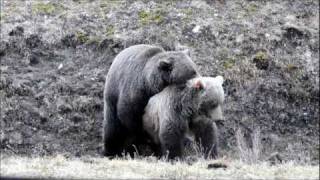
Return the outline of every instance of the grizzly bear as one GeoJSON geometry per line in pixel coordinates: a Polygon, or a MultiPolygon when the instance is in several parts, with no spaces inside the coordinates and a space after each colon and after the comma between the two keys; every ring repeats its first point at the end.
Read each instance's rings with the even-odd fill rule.
{"type": "Polygon", "coordinates": [[[145,113],[143,116],[143,127],[156,146],[155,154],[166,155],[171,159],[183,156],[184,141],[187,136],[193,133],[196,141],[200,143],[203,148],[206,158],[217,157],[218,153],[218,132],[215,121],[224,119],[221,108],[224,100],[223,79],[221,75],[216,77],[197,77],[190,80],[184,85],[172,85],[167,87],[161,92],[150,98],[150,99],[145,109],[145,113]]]}
{"type": "Polygon", "coordinates": [[[129,139],[136,139],[142,133],[142,115],[150,97],[162,91],[166,86],[174,84],[182,84],[194,77],[198,76],[196,65],[191,59],[185,51],[165,51],[163,48],[151,45],[135,45],[121,51],[115,58],[106,77],[104,92],[104,110],[103,131],[104,155],[109,156],[122,155],[126,145],[132,143],[129,139]]]}

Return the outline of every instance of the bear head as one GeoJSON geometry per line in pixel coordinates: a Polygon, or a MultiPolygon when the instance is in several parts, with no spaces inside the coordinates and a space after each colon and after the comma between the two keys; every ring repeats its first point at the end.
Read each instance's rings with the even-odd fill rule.
{"type": "Polygon", "coordinates": [[[223,82],[223,78],[222,76],[218,76],[216,77],[199,77],[189,80],[188,85],[190,87],[196,90],[196,95],[193,99],[197,102],[198,108],[198,114],[201,115],[207,116],[211,118],[211,120],[223,120],[223,115],[221,107],[224,101],[224,97],[223,82]]]}
{"type": "Polygon", "coordinates": [[[186,83],[189,79],[199,76],[196,65],[191,59],[186,51],[169,51],[167,52],[160,53],[156,55],[148,62],[146,66],[147,70],[147,80],[152,88],[153,87],[154,92],[158,92],[164,88],[169,85],[186,83]],[[156,63],[156,66],[152,65],[152,63],[156,63]]]}

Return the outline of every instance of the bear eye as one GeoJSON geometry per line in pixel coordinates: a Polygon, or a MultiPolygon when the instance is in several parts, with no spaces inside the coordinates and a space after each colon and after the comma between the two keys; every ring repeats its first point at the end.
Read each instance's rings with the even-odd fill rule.
{"type": "Polygon", "coordinates": [[[162,70],[167,71],[171,71],[172,69],[172,63],[171,63],[167,61],[161,61],[159,64],[159,68],[162,70]]]}
{"type": "Polygon", "coordinates": [[[218,104],[216,103],[212,103],[211,106],[212,109],[214,109],[218,107],[218,104]]]}

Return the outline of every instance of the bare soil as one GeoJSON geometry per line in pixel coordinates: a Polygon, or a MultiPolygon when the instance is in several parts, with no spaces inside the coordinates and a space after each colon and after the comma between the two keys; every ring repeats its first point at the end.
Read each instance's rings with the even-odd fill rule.
{"type": "Polygon", "coordinates": [[[62,154],[66,156],[99,156],[102,147],[101,134],[104,78],[116,54],[130,45],[143,43],[162,45],[166,50],[190,49],[192,58],[198,66],[202,74],[211,76],[222,75],[226,80],[224,86],[226,94],[226,101],[224,105],[225,121],[219,127],[221,133],[220,142],[222,155],[237,158],[236,130],[242,128],[248,147],[252,147],[252,130],[259,128],[261,132],[261,159],[265,159],[277,151],[282,160],[298,160],[303,162],[319,164],[319,4],[318,0],[294,1],[289,0],[259,1],[250,0],[230,1],[109,1],[102,0],[44,1],[29,0],[23,1],[1,0],[1,30],[0,51],[1,65],[0,94],[1,98],[0,149],[2,154],[9,155],[39,156],[62,154]]]}

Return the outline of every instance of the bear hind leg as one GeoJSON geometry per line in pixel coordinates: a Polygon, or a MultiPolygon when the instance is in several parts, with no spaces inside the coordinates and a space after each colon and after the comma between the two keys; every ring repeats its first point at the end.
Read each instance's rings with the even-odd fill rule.
{"type": "Polygon", "coordinates": [[[103,144],[104,142],[103,151],[103,155],[108,157],[121,156],[124,149],[124,144],[126,136],[125,133],[126,132],[120,123],[120,122],[117,117],[116,108],[111,105],[107,103],[105,103],[104,110],[103,132],[103,144]]]}

